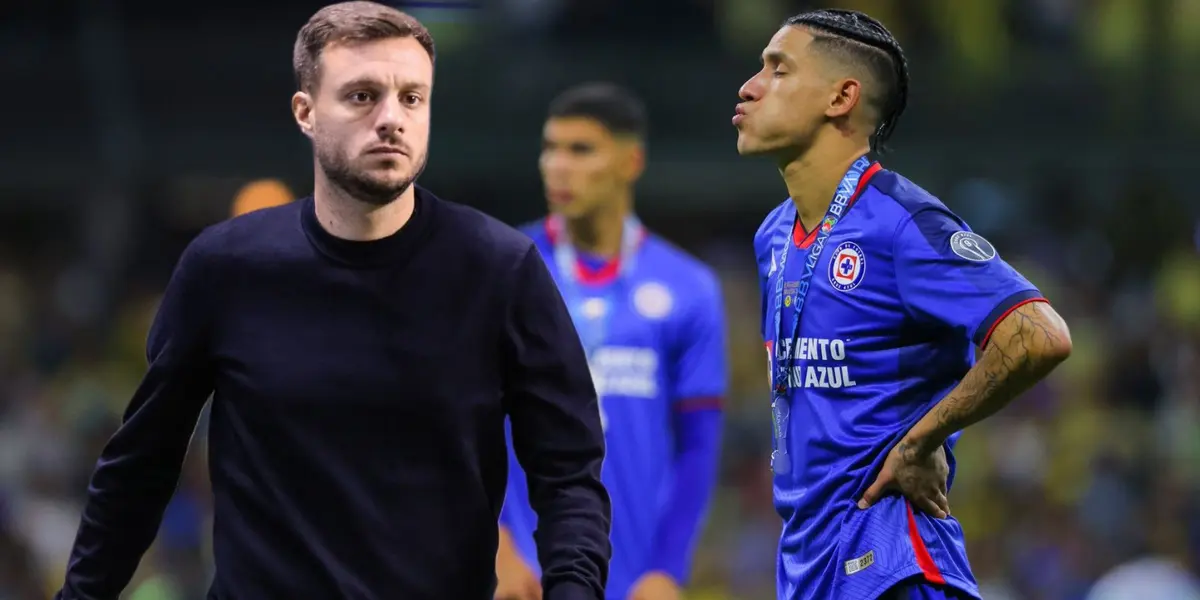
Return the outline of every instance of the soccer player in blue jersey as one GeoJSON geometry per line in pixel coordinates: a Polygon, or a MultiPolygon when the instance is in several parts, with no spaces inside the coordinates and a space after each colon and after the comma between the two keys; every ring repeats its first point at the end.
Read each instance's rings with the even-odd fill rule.
{"type": "MultiPolygon", "coordinates": [[[[613,501],[612,541],[613,549],[607,593],[608,599],[675,600],[687,579],[693,548],[716,479],[722,418],[719,401],[726,391],[726,350],[722,299],[717,278],[707,266],[645,229],[633,213],[634,185],[643,169],[646,116],[642,103],[627,91],[611,84],[595,83],[572,88],[553,101],[544,128],[540,167],[551,216],[526,228],[543,255],[569,307],[588,355],[599,397],[607,447],[602,477],[613,501]]],[[[501,548],[498,554],[498,598],[537,598],[536,524],[523,471],[511,456],[507,499],[501,515],[501,548]]]]}
{"type": "Polygon", "coordinates": [[[909,83],[905,57],[891,34],[877,21],[856,11],[822,10],[791,17],[762,52],[762,69],[742,86],[734,120],[739,154],[774,158],[791,196],[767,217],[754,238],[763,301],[763,334],[770,364],[774,434],[773,466],[775,505],[784,522],[777,567],[779,599],[841,600],[978,598],[959,523],[950,516],[946,495],[953,478],[953,446],[962,429],[991,415],[1043,377],[1068,356],[1071,346],[1068,328],[1033,285],[1002,260],[994,247],[925,190],[867,158],[892,132],[905,105],[909,83]]]}

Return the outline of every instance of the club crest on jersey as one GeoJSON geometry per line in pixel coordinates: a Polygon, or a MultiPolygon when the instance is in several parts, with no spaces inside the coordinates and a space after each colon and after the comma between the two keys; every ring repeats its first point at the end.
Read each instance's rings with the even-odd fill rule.
{"type": "Polygon", "coordinates": [[[960,257],[973,262],[986,262],[996,257],[997,253],[994,247],[986,239],[979,235],[968,231],[957,231],[950,237],[950,246],[953,252],[960,257]]]}
{"type": "Polygon", "coordinates": [[[658,320],[666,317],[671,311],[673,307],[673,297],[669,290],[662,284],[653,282],[640,285],[633,293],[633,304],[638,313],[647,319],[658,320]]]}
{"type": "Polygon", "coordinates": [[[608,311],[608,303],[602,298],[590,298],[582,304],[582,315],[588,319],[597,319],[603,317],[608,311]]]}
{"type": "Polygon", "coordinates": [[[856,243],[847,241],[835,248],[829,267],[829,279],[833,288],[842,292],[847,292],[853,290],[862,282],[865,272],[866,257],[862,250],[856,243]]]}

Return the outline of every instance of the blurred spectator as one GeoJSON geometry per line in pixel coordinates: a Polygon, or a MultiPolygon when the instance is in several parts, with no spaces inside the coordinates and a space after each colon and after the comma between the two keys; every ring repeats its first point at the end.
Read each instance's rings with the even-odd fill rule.
{"type": "Polygon", "coordinates": [[[1200,600],[1200,582],[1183,568],[1174,562],[1155,557],[1148,557],[1120,565],[1102,577],[1087,596],[1087,600],[1200,600]]]}

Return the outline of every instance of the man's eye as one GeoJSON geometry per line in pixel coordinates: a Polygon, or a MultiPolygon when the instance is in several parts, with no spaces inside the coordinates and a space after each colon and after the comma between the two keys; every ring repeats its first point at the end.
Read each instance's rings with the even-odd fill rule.
{"type": "Polygon", "coordinates": [[[404,98],[405,103],[411,106],[415,106],[421,103],[422,98],[418,95],[414,94],[406,94],[404,98]]]}
{"type": "Polygon", "coordinates": [[[358,103],[366,103],[370,102],[373,98],[372,94],[364,91],[351,93],[348,98],[352,101],[358,103]]]}

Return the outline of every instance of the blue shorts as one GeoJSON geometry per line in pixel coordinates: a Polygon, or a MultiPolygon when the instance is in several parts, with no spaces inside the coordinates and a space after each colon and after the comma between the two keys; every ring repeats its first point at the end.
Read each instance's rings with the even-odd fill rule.
{"type": "Polygon", "coordinates": [[[878,600],[975,600],[974,596],[950,586],[930,583],[922,577],[918,577],[905,580],[885,592],[878,600]]]}

